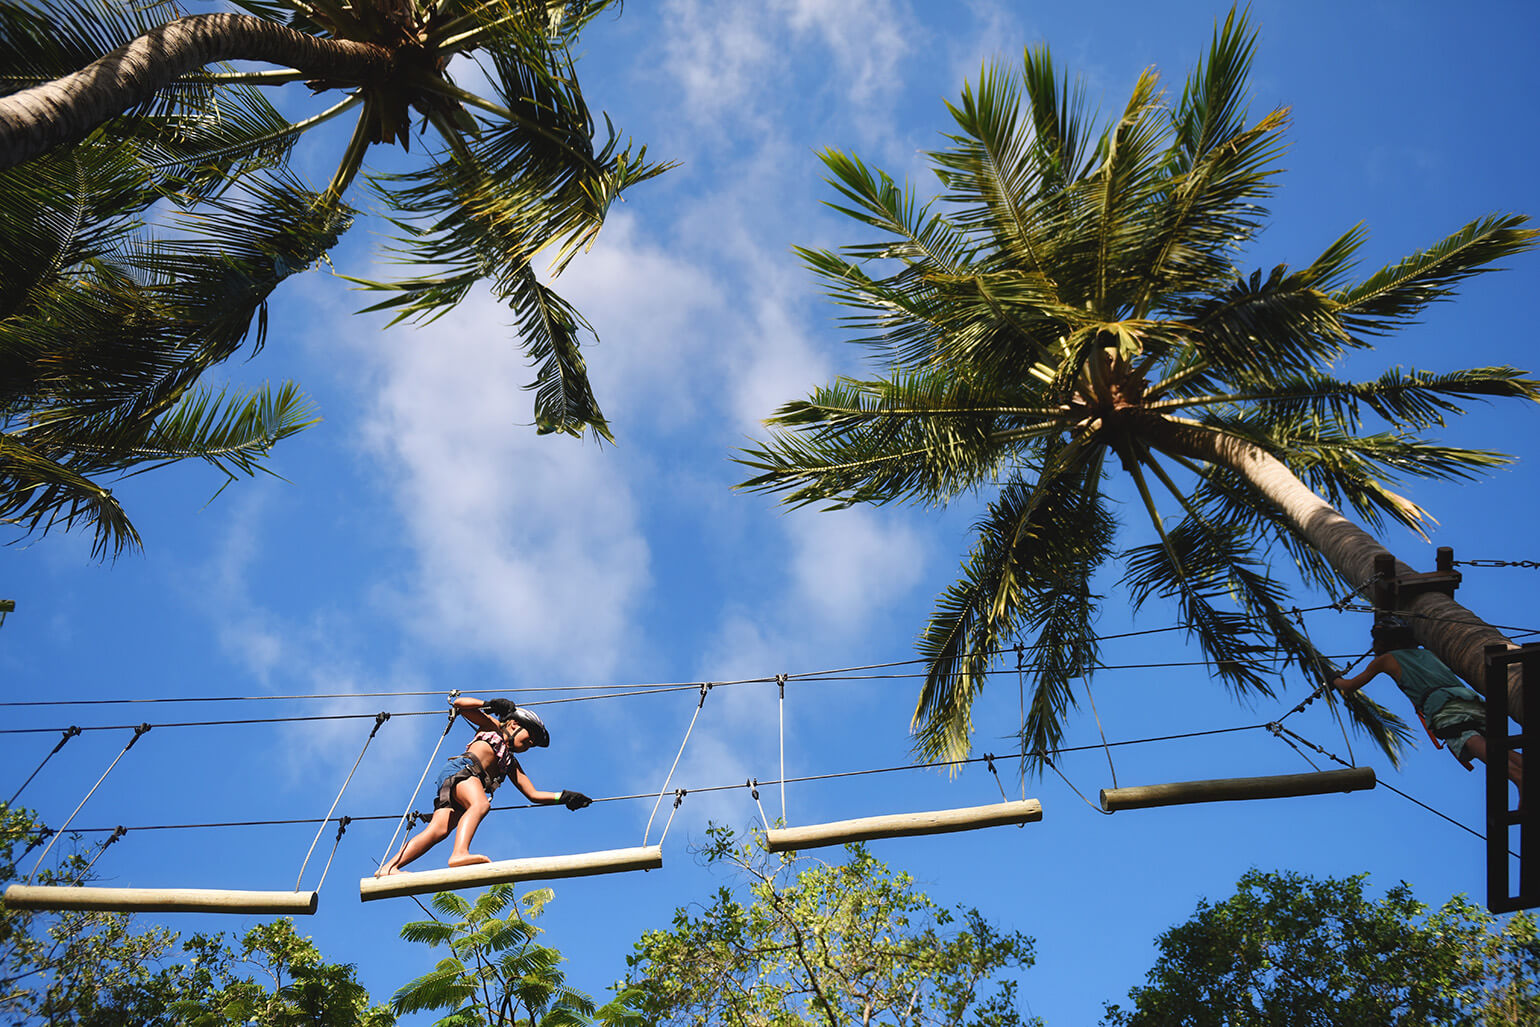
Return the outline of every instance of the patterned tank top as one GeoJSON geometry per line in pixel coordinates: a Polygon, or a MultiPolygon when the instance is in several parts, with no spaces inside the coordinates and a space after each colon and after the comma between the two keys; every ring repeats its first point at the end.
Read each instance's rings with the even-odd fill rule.
{"type": "Polygon", "coordinates": [[[485,742],[492,748],[494,758],[487,770],[500,781],[513,775],[519,768],[519,764],[514,754],[509,747],[506,740],[499,731],[484,730],[476,733],[465,751],[470,752],[470,745],[477,741],[485,742]]]}

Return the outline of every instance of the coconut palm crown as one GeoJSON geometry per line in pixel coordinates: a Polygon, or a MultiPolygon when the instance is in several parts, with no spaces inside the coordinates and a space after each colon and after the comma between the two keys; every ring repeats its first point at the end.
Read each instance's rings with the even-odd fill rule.
{"type": "Polygon", "coordinates": [[[366,177],[377,208],[397,231],[389,257],[407,269],[394,280],[350,279],[399,320],[436,318],[484,283],[503,304],[532,364],[536,430],[612,438],[579,352],[588,324],[537,272],[535,258],[544,250],[553,276],[596,237],[609,206],[628,187],[667,170],[596,122],[583,99],[569,50],[580,30],[617,0],[239,0],[199,5],[210,13],[186,14],[172,3],[131,4],[112,0],[24,0],[0,8],[0,403],[0,520],[29,533],[78,524],[94,528],[98,554],[138,544],[133,525],[102,480],[185,458],[207,459],[229,475],[257,470],[271,445],[314,420],[308,404],[291,383],[235,395],[199,386],[200,375],[245,345],[261,348],[269,295],[289,276],[322,265],[358,213],[344,201],[373,146],[400,145],[366,177]],[[337,148],[330,181],[313,188],[291,170],[300,138],[337,148]],[[268,98],[273,89],[318,95],[315,114],[290,118],[268,98]],[[316,132],[349,116],[352,132],[316,132]],[[479,92],[457,85],[456,75],[479,83],[479,92]]]}
{"type": "MultiPolygon", "coordinates": [[[[842,211],[876,236],[837,251],[801,251],[885,371],[873,380],[842,379],[776,411],[770,439],[739,457],[757,473],[740,487],[779,494],[788,505],[908,502],[938,505],[997,486],[959,580],[942,594],[918,645],[928,668],[915,713],[918,752],[934,760],[968,754],[972,704],[998,654],[1020,638],[1035,682],[1022,730],[1023,751],[1039,765],[1059,744],[1075,681],[1097,664],[1093,575],[1120,554],[1106,487],[1125,474],[1149,515],[1157,541],[1122,551],[1122,583],[1134,604],[1170,597],[1221,681],[1238,694],[1273,695],[1277,680],[1261,661],[1277,652],[1318,684],[1329,669],[1297,622],[1267,554],[1285,555],[1307,584],[1340,591],[1369,577],[1335,554],[1322,532],[1347,523],[1326,500],[1378,528],[1391,521],[1419,531],[1426,514],[1394,490],[1407,475],[1463,480],[1507,460],[1499,453],[1442,446],[1423,434],[1474,397],[1540,398],[1540,383],[1507,366],[1442,373],[1394,369],[1367,383],[1333,377],[1333,361],[1406,324],[1463,280],[1534,243],[1520,216],[1483,217],[1427,249],[1356,281],[1353,259],[1366,234],[1355,226],[1304,268],[1241,271],[1237,256],[1264,224],[1288,117],[1283,109],[1249,120],[1245,84],[1255,41],[1244,16],[1232,11],[1178,97],[1163,96],[1154,71],[1143,74],[1116,123],[1094,135],[1081,91],[1057,76],[1047,48],[1027,50],[1019,79],[993,65],[948,108],[957,127],[928,158],[944,190],[930,203],[849,154],[823,153],[842,211]]],[[[1399,719],[1364,699],[1350,713],[1393,758],[1408,735],[1399,719]]],[[[1348,524],[1359,549],[1374,540],[1348,524]]]]}

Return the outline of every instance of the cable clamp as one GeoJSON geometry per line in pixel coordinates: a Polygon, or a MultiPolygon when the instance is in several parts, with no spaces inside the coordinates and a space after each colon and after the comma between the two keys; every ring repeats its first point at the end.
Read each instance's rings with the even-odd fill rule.
{"type": "Polygon", "coordinates": [[[686,789],[676,789],[673,807],[676,811],[679,808],[688,792],[686,789]]]}
{"type": "Polygon", "coordinates": [[[383,724],[391,718],[390,712],[382,711],[376,714],[374,726],[369,737],[372,739],[383,724]]]}
{"type": "Polygon", "coordinates": [[[125,747],[125,752],[135,744],[143,734],[147,733],[152,729],[152,725],[148,722],[139,724],[134,730],[135,732],[133,737],[125,747]]]}
{"type": "Polygon", "coordinates": [[[775,680],[778,687],[780,699],[784,699],[786,685],[788,677],[787,673],[779,673],[775,675],[775,680]]]}
{"type": "Polygon", "coordinates": [[[351,822],[353,818],[349,816],[342,816],[338,822],[338,828],[336,838],[339,842],[347,827],[351,822]]]}
{"type": "Polygon", "coordinates": [[[103,850],[127,834],[127,828],[119,824],[102,846],[103,850]]]}
{"type": "Polygon", "coordinates": [[[1283,729],[1281,723],[1276,721],[1274,722],[1268,722],[1265,726],[1270,732],[1276,736],[1281,736],[1283,729]]]}
{"type": "Polygon", "coordinates": [[[753,797],[757,802],[760,798],[758,788],[758,783],[757,779],[750,779],[746,781],[746,787],[750,788],[752,799],[753,797]]]}
{"type": "Polygon", "coordinates": [[[710,682],[702,682],[700,685],[700,691],[698,705],[698,710],[703,706],[709,691],[714,687],[714,683],[710,682]]]}

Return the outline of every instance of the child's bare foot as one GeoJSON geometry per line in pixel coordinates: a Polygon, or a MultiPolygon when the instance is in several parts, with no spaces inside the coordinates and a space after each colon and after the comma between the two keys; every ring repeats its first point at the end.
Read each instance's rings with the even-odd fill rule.
{"type": "Polygon", "coordinates": [[[389,864],[378,869],[374,875],[376,878],[394,875],[402,872],[398,866],[394,864],[389,864]]]}
{"type": "Polygon", "coordinates": [[[468,854],[461,856],[452,855],[448,860],[448,867],[459,867],[479,864],[490,863],[490,858],[484,855],[476,854],[468,854]]]}

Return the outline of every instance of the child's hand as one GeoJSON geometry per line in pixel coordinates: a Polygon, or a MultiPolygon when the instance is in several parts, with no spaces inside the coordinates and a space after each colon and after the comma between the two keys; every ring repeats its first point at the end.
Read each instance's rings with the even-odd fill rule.
{"type": "Polygon", "coordinates": [[[482,704],[482,709],[490,712],[504,722],[511,717],[517,708],[513,702],[504,698],[496,698],[482,704]]]}
{"type": "Polygon", "coordinates": [[[558,794],[557,801],[563,804],[570,810],[575,811],[586,807],[592,804],[592,799],[580,792],[564,789],[558,794]]]}

